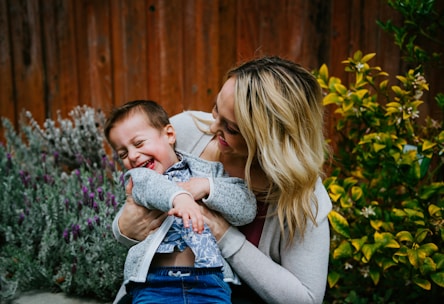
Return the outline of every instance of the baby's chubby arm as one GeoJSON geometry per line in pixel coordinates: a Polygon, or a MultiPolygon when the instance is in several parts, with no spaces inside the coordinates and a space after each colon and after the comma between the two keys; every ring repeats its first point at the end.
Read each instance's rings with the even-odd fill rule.
{"type": "Polygon", "coordinates": [[[225,176],[202,178],[191,178],[190,181],[178,183],[183,189],[192,194],[196,201],[201,200],[208,208],[221,213],[224,218],[231,224],[237,226],[241,226],[249,223],[254,220],[257,211],[256,200],[255,196],[248,188],[243,180],[239,178],[225,176]]]}
{"type": "Polygon", "coordinates": [[[171,215],[179,216],[183,218],[185,227],[189,227],[189,219],[192,222],[193,230],[200,232],[203,230],[203,216],[199,205],[194,200],[191,194],[173,182],[167,179],[162,175],[154,171],[143,168],[135,168],[125,172],[125,185],[131,179],[133,184],[132,195],[136,203],[150,209],[155,209],[167,212],[171,215]]]}

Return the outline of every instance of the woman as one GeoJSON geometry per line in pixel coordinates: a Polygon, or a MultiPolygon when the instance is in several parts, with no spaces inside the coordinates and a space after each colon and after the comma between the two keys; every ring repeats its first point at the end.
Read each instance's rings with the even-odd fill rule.
{"type": "MultiPolygon", "coordinates": [[[[327,216],[331,208],[331,202],[321,180],[325,149],[323,130],[323,113],[321,89],[312,74],[294,63],[277,57],[264,57],[244,63],[228,72],[227,79],[218,95],[213,111],[213,119],[210,126],[211,135],[204,131],[205,121],[211,118],[200,112],[184,112],[170,119],[177,131],[177,148],[209,160],[222,162],[227,172],[232,176],[244,178],[255,194],[258,202],[258,215],[253,223],[239,229],[229,225],[220,215],[205,209],[205,220],[217,240],[223,256],[242,280],[242,285],[233,287],[233,303],[322,303],[325,291],[328,268],[329,244],[329,228],[327,216]]],[[[140,241],[163,220],[163,215],[156,211],[140,210],[129,198],[119,218],[114,223],[115,234],[121,242],[128,243],[123,235],[140,241]]]]}

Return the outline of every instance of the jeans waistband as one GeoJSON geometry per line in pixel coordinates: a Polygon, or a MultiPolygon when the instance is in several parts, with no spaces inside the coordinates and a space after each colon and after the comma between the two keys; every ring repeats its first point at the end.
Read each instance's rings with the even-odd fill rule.
{"type": "Polygon", "coordinates": [[[181,277],[186,276],[205,275],[222,273],[222,267],[195,268],[193,267],[154,267],[149,269],[149,273],[152,274],[163,276],[181,277]]]}

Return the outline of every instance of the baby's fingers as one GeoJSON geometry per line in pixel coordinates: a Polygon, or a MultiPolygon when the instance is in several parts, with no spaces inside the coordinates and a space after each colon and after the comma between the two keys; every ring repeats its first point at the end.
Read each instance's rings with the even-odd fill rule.
{"type": "Polygon", "coordinates": [[[203,214],[199,214],[192,219],[193,230],[198,233],[202,233],[204,229],[204,219],[202,215],[203,214]]]}

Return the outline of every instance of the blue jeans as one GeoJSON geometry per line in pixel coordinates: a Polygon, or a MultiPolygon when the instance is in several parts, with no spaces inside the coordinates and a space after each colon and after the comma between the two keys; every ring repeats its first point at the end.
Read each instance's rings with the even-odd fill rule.
{"type": "Polygon", "coordinates": [[[129,288],[129,292],[132,296],[132,304],[164,303],[173,304],[186,304],[190,303],[194,304],[223,303],[231,303],[231,290],[228,284],[223,281],[223,276],[221,268],[203,268],[181,267],[160,267],[149,270],[146,283],[140,284],[130,284],[129,288]]]}

